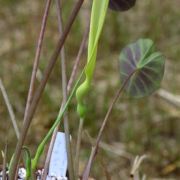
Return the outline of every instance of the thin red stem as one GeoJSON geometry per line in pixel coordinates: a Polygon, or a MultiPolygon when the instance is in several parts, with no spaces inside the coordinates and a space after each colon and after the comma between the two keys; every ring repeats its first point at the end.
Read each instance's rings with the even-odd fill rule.
{"type": "Polygon", "coordinates": [[[33,97],[35,86],[35,84],[36,76],[39,64],[41,52],[42,46],[43,41],[46,27],[47,21],[47,20],[49,13],[50,7],[52,0],[47,0],[44,13],[42,21],[41,28],[38,40],[36,51],[33,67],[31,78],[30,85],[29,89],[28,96],[26,104],[25,112],[24,117],[24,121],[27,117],[27,114],[33,97]]]}
{"type": "Polygon", "coordinates": [[[106,126],[107,123],[110,115],[113,109],[113,107],[119,98],[128,82],[131,77],[134,73],[133,71],[123,83],[121,87],[118,91],[114,97],[114,98],[111,104],[110,105],[105,117],[101,126],[100,130],[99,130],[98,134],[94,147],[92,147],[92,149],[90,157],[86,166],[83,172],[82,180],[87,180],[89,176],[93,161],[94,160],[97,153],[99,144],[102,137],[102,135],[106,126]]]}

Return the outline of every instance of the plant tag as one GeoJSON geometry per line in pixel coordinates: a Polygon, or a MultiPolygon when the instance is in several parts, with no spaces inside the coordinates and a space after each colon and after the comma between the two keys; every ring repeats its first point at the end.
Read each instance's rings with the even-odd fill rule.
{"type": "Polygon", "coordinates": [[[47,180],[69,180],[65,177],[58,177],[50,176],[48,175],[46,179],[47,180]]]}
{"type": "MultiPolygon", "coordinates": [[[[61,178],[66,178],[67,164],[68,164],[67,159],[66,143],[65,138],[65,134],[61,132],[58,132],[55,141],[54,146],[52,151],[51,160],[50,158],[49,172],[48,176],[50,177],[61,178]]],[[[48,177],[47,180],[49,179],[48,177]]]]}

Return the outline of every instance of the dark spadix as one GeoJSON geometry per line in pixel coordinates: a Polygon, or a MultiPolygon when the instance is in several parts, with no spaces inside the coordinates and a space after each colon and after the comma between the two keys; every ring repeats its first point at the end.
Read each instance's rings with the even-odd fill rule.
{"type": "Polygon", "coordinates": [[[131,8],[135,5],[136,1],[137,0],[110,0],[109,3],[109,8],[116,11],[125,11],[131,8]]]}

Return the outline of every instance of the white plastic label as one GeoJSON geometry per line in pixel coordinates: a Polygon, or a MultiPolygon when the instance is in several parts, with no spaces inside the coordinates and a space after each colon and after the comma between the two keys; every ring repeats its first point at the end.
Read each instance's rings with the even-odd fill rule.
{"type": "Polygon", "coordinates": [[[48,176],[51,177],[66,177],[67,165],[67,154],[66,147],[65,134],[61,132],[58,132],[55,141],[54,146],[52,151],[51,160],[50,158],[49,172],[48,176]]]}

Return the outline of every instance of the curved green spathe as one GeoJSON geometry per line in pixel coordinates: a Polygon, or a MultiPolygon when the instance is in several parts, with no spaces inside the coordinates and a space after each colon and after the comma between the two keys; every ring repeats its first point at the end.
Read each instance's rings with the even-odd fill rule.
{"type": "Polygon", "coordinates": [[[90,28],[88,46],[88,52],[87,63],[85,69],[85,78],[84,82],[80,85],[76,92],[76,96],[78,103],[77,107],[77,111],[80,117],[83,118],[84,118],[86,110],[86,107],[84,103],[84,99],[86,96],[90,88],[92,79],[93,78],[94,70],[96,63],[97,51],[99,38],[102,30],[106,14],[109,2],[109,0],[102,0],[104,1],[98,0],[93,0],[93,2],[91,14],[90,28]]]}

